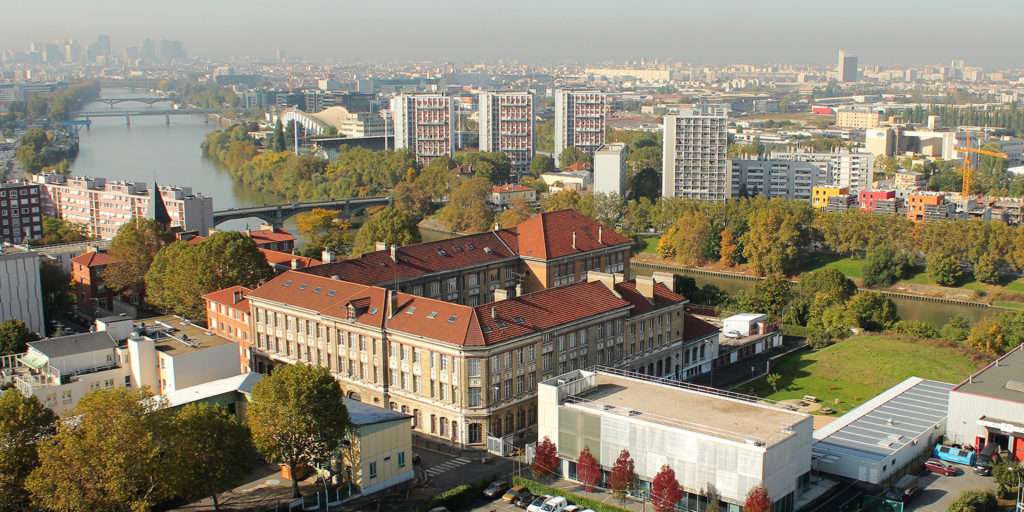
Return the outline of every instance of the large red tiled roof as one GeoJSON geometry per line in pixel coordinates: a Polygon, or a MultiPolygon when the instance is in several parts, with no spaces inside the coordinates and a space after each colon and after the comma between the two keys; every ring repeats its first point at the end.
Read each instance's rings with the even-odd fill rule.
{"type": "Polygon", "coordinates": [[[704,337],[720,330],[718,327],[687,313],[684,313],[684,336],[686,341],[688,341],[704,337]]]}
{"type": "Polygon", "coordinates": [[[202,298],[211,302],[218,304],[225,305],[232,308],[247,312],[249,311],[249,299],[245,296],[253,290],[243,286],[237,285],[231,287],[215,291],[202,296],[202,298]],[[241,292],[241,300],[235,303],[235,292],[241,292]]]}
{"type": "Polygon", "coordinates": [[[623,299],[629,301],[633,306],[630,313],[632,315],[641,314],[654,309],[677,303],[688,300],[683,296],[673,292],[668,287],[661,283],[657,282],[654,283],[654,295],[653,300],[649,299],[636,289],[636,280],[632,280],[615,284],[615,290],[621,295],[623,299]]]}
{"type": "Polygon", "coordinates": [[[274,265],[280,265],[291,266],[293,260],[297,260],[297,268],[304,268],[322,264],[319,260],[309,257],[301,256],[279,251],[275,251],[263,248],[259,248],[266,258],[269,264],[274,265]]]}
{"type": "Polygon", "coordinates": [[[475,308],[483,333],[484,342],[488,345],[551,328],[560,325],[614,310],[631,306],[629,302],[615,295],[604,283],[594,281],[578,283],[561,287],[548,289],[506,300],[480,305],[475,308]],[[492,308],[497,315],[497,319],[492,318],[492,308]]]}
{"type": "Polygon", "coordinates": [[[437,340],[463,346],[484,346],[483,334],[473,307],[402,293],[398,293],[397,310],[386,321],[388,330],[437,340]]]}
{"type": "Polygon", "coordinates": [[[89,268],[103,266],[116,262],[116,260],[106,252],[88,251],[71,259],[72,263],[78,264],[89,268]]]}
{"type": "Polygon", "coordinates": [[[309,273],[322,276],[336,276],[340,279],[368,285],[381,285],[397,279],[406,278],[478,264],[487,263],[515,257],[514,247],[509,247],[506,242],[510,235],[498,231],[462,236],[445,240],[409,245],[397,249],[397,262],[392,259],[390,250],[374,251],[352,259],[320,265],[304,270],[309,273]]]}
{"type": "Polygon", "coordinates": [[[250,230],[249,235],[258,245],[260,244],[280,242],[295,241],[296,237],[286,230],[281,228],[272,228],[274,229],[256,230],[250,230]]]}
{"type": "Polygon", "coordinates": [[[550,259],[602,248],[631,243],[629,239],[573,210],[565,210],[540,213],[516,226],[519,254],[524,257],[550,259]],[[575,248],[573,248],[573,232],[576,236],[575,248]]]}
{"type": "Polygon", "coordinates": [[[249,299],[263,299],[319,312],[325,315],[340,318],[347,318],[347,304],[351,302],[355,303],[362,309],[354,321],[378,328],[382,327],[385,314],[386,289],[318,276],[296,271],[287,271],[249,293],[249,299]]]}

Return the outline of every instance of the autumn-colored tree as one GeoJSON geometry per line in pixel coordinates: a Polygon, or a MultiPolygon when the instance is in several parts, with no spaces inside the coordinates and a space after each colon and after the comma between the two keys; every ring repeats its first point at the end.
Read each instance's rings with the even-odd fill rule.
{"type": "Polygon", "coordinates": [[[668,465],[663,465],[653,480],[650,495],[652,506],[656,512],[667,512],[673,509],[675,504],[682,498],[682,493],[674,472],[668,465]]]}
{"type": "Polygon", "coordinates": [[[529,466],[534,476],[538,478],[553,475],[557,469],[560,461],[557,454],[557,449],[554,443],[546,435],[541,442],[537,444],[536,450],[533,460],[529,466]]]}
{"type": "Polygon", "coordinates": [[[601,469],[591,452],[589,446],[585,446],[578,459],[577,468],[577,473],[578,479],[583,486],[586,492],[591,492],[599,482],[601,477],[601,469]]]}
{"type": "Polygon", "coordinates": [[[770,512],[772,509],[772,503],[769,497],[766,489],[763,484],[758,484],[758,485],[750,489],[747,494],[743,512],[770,512]]]}
{"type": "Polygon", "coordinates": [[[675,249],[673,241],[675,237],[677,229],[674,225],[659,238],[656,250],[661,257],[667,259],[674,259],[675,255],[675,249]]]}
{"type": "Polygon", "coordinates": [[[719,254],[720,258],[719,262],[723,265],[730,267],[735,266],[737,262],[736,259],[737,253],[739,248],[734,233],[730,228],[727,227],[722,230],[719,254]]]}
{"type": "Polygon", "coordinates": [[[676,232],[672,239],[676,260],[684,265],[701,265],[707,262],[705,251],[712,233],[712,226],[708,216],[699,211],[695,212],[687,212],[679,218],[676,224],[676,232]]]}
{"type": "Polygon", "coordinates": [[[613,494],[620,500],[624,500],[627,495],[635,489],[637,477],[635,470],[635,465],[628,450],[622,449],[613,466],[609,476],[609,486],[612,490],[613,494]]]}
{"type": "Polygon", "coordinates": [[[324,250],[330,251],[339,254],[347,253],[352,242],[352,235],[348,232],[352,226],[347,220],[340,218],[341,211],[319,208],[315,208],[310,212],[296,215],[297,228],[306,240],[303,256],[319,258],[324,250]]]}
{"type": "Polygon", "coordinates": [[[450,195],[450,201],[440,212],[438,217],[448,230],[461,233],[479,233],[490,229],[493,223],[493,213],[488,203],[491,192],[491,183],[484,178],[474,177],[461,183],[450,195]]]}
{"type": "Polygon", "coordinates": [[[37,445],[56,431],[57,418],[53,411],[46,407],[34,396],[26,397],[13,388],[0,392],[0,510],[13,512],[35,510],[30,504],[30,496],[25,487],[25,479],[39,464],[37,445]]]}
{"type": "Polygon", "coordinates": [[[353,253],[360,254],[376,250],[376,243],[381,242],[391,245],[402,246],[421,242],[421,234],[415,218],[409,214],[395,208],[387,207],[374,214],[365,222],[356,235],[353,245],[353,253]]]}
{"type": "Polygon", "coordinates": [[[515,226],[524,221],[530,218],[536,213],[534,208],[529,205],[522,196],[516,196],[510,202],[509,208],[502,212],[498,219],[502,227],[510,227],[515,226]]]}

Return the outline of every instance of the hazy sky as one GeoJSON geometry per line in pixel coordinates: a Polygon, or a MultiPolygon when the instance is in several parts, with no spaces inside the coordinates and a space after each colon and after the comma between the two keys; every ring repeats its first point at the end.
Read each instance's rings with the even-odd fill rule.
{"type": "Polygon", "coordinates": [[[204,0],[0,0],[0,48],[24,50],[30,42],[69,38],[91,43],[99,32],[111,35],[114,51],[145,38],[182,40],[189,55],[210,56],[250,55],[269,58],[278,47],[290,55],[311,59],[436,60],[512,59],[598,62],[608,59],[661,58],[696,63],[769,63],[823,64],[835,62],[838,47],[860,57],[860,64],[914,64],[947,63],[953,58],[992,68],[1024,66],[1019,33],[1024,6],[1014,0],[928,0],[731,0],[588,0],[367,0],[204,0]]]}

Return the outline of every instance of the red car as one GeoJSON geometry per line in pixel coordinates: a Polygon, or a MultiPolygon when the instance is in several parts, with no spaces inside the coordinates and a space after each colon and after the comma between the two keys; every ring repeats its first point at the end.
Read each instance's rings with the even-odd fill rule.
{"type": "Polygon", "coordinates": [[[947,476],[952,476],[957,473],[956,469],[949,464],[937,458],[930,458],[925,461],[924,465],[925,469],[931,472],[947,476]]]}

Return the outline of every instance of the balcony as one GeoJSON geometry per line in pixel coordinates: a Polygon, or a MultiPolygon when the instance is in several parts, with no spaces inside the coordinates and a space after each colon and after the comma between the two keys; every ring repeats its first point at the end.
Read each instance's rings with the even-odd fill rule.
{"type": "Polygon", "coordinates": [[[31,352],[17,354],[0,357],[0,384],[11,384],[23,394],[27,396],[31,395],[33,391],[52,386],[58,386],[78,381],[81,376],[118,368],[120,364],[113,362],[77,369],[72,371],[62,372],[50,365],[48,361],[36,354],[31,352]]]}

